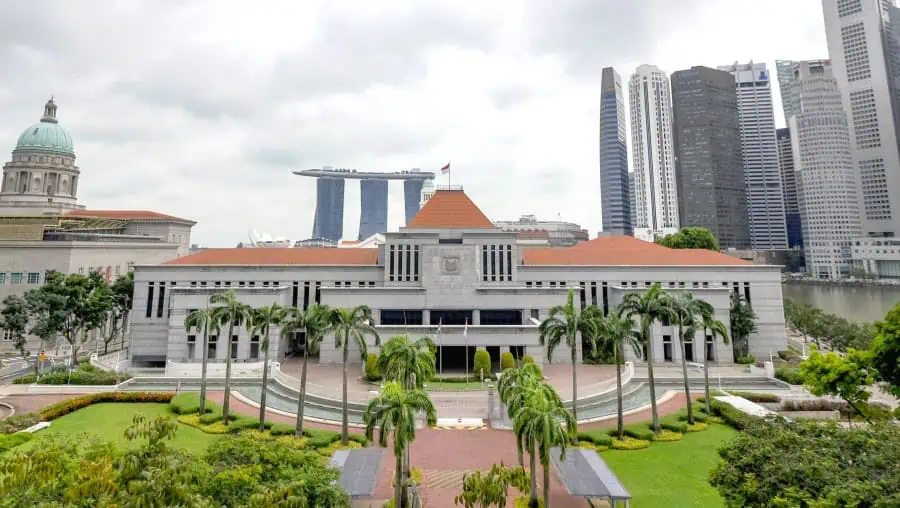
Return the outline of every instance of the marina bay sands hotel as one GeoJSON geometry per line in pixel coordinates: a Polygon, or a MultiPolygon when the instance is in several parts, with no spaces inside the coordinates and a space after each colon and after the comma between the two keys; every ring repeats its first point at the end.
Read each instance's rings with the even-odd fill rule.
{"type": "Polygon", "coordinates": [[[323,168],[294,171],[297,175],[317,178],[317,201],[312,236],[335,241],[341,240],[343,236],[343,225],[345,180],[350,179],[360,180],[361,211],[358,240],[362,240],[374,234],[387,232],[388,208],[388,180],[403,180],[405,220],[407,224],[419,211],[421,195],[424,183],[434,179],[434,173],[422,172],[417,169],[392,172],[367,172],[348,169],[335,169],[329,166],[323,168]]]}

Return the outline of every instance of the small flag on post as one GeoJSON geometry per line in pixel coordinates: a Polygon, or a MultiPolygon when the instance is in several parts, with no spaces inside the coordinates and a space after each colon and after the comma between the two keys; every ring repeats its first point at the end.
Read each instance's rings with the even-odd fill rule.
{"type": "Polygon", "coordinates": [[[441,167],[441,173],[444,174],[445,174],[449,173],[450,169],[450,163],[448,160],[448,162],[445,166],[441,167]]]}

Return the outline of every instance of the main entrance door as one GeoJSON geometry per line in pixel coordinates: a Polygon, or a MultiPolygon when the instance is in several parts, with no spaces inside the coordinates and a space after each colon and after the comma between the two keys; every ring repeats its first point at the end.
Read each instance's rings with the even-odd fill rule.
{"type": "Polygon", "coordinates": [[[438,346],[436,354],[436,370],[445,374],[462,375],[466,370],[467,365],[470,373],[472,371],[476,346],[438,346]]]}

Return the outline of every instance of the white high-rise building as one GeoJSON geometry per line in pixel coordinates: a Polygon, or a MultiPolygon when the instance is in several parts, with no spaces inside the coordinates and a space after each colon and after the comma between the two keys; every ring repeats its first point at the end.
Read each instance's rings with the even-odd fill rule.
{"type": "Polygon", "coordinates": [[[744,170],[747,192],[747,204],[752,248],[759,250],[783,250],[788,248],[785,214],[785,208],[778,157],[773,100],[769,73],[765,64],[750,62],[746,64],[736,64],[717,67],[733,74],[736,84],[744,170]]]}
{"type": "MultiPolygon", "coordinates": [[[[829,55],[851,122],[851,140],[855,165],[860,179],[862,195],[862,222],[864,233],[872,237],[900,237],[900,151],[898,147],[898,122],[900,115],[900,53],[897,36],[900,31],[900,12],[891,0],[822,0],[829,55]]],[[[900,276],[900,264],[894,267],[895,276],[900,276]]]]}
{"type": "Polygon", "coordinates": [[[629,87],[635,200],[633,204],[635,212],[634,236],[647,241],[652,241],[663,236],[677,232],[679,227],[678,204],[675,177],[674,151],[671,116],[671,94],[667,75],[654,65],[640,65],[631,77],[629,87]]]}
{"type": "Polygon", "coordinates": [[[789,120],[799,208],[806,259],[807,271],[817,278],[838,279],[848,274],[851,266],[852,241],[861,235],[859,188],[853,159],[848,118],[842,103],[841,93],[828,60],[812,60],[793,63],[791,116],[789,120]]]}

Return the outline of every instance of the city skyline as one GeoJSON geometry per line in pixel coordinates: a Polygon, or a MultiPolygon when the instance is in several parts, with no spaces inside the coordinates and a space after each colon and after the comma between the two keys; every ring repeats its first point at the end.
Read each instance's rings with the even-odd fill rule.
{"type": "MultiPolygon", "coordinates": [[[[601,67],[613,66],[626,77],[641,63],[655,64],[665,71],[736,61],[827,57],[820,1],[800,0],[789,5],[767,0],[751,5],[696,0],[679,5],[646,2],[631,9],[583,1],[562,2],[549,9],[530,4],[504,10],[465,1],[451,7],[387,2],[361,9],[338,2],[271,8],[197,3],[186,9],[162,3],[132,3],[89,15],[62,2],[33,5],[19,2],[3,8],[0,63],[12,71],[0,87],[0,144],[13,147],[22,125],[33,122],[34,107],[54,95],[65,112],[61,121],[72,133],[83,171],[85,199],[99,207],[119,206],[123,195],[134,208],[157,209],[162,202],[172,214],[197,220],[195,242],[212,246],[230,246],[254,226],[294,239],[307,238],[315,209],[315,182],[290,175],[292,169],[330,164],[378,169],[417,167],[434,172],[452,158],[454,184],[461,183],[491,218],[501,220],[527,214],[573,221],[596,233],[601,227],[599,207],[591,206],[599,192],[597,134],[601,67]],[[777,39],[732,38],[720,19],[737,15],[781,35],[777,39]],[[258,206],[235,207],[238,200],[258,206]]],[[[358,235],[359,189],[347,186],[344,237],[358,235]]],[[[391,189],[388,230],[396,230],[404,217],[402,194],[391,189]]]]}

